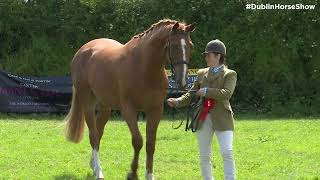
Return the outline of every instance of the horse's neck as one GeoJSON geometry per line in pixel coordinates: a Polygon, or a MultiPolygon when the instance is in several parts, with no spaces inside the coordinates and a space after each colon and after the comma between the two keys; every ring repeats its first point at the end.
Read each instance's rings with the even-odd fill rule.
{"type": "Polygon", "coordinates": [[[144,44],[142,48],[142,50],[146,52],[148,58],[145,59],[147,66],[148,69],[153,69],[158,68],[158,70],[162,71],[166,63],[166,52],[165,47],[168,40],[169,34],[168,32],[162,32],[162,33],[158,35],[154,35],[146,42],[144,44]]]}
{"type": "Polygon", "coordinates": [[[146,74],[150,75],[148,74],[162,75],[166,62],[166,55],[165,46],[167,42],[169,34],[169,32],[162,31],[157,34],[148,35],[139,40],[138,41],[137,39],[138,43],[134,49],[135,52],[136,50],[137,56],[137,61],[140,61],[143,66],[144,70],[143,70],[146,74]]]}

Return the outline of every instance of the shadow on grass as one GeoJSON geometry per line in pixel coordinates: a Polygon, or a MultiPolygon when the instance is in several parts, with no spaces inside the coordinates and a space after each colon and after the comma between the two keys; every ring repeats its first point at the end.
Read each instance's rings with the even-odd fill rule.
{"type": "Polygon", "coordinates": [[[88,172],[86,177],[79,178],[74,175],[68,173],[58,176],[55,177],[54,180],[84,180],[82,179],[89,180],[95,180],[95,177],[91,174],[89,173],[88,172]]]}

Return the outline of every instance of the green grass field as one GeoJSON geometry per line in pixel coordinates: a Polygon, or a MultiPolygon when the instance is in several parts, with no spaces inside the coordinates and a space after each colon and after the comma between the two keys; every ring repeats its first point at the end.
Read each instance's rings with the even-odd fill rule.
{"type": "MultiPolygon", "coordinates": [[[[282,180],[287,179],[320,179],[320,119],[271,119],[249,118],[240,117],[236,124],[234,149],[237,169],[237,178],[241,180],[276,179],[282,180]]],[[[0,115],[0,179],[94,179],[91,175],[91,170],[88,165],[91,153],[91,148],[89,144],[87,127],[83,141],[79,144],[73,144],[65,141],[63,134],[63,117],[43,116],[23,116],[11,117],[7,115],[0,115]]],[[[174,131],[171,127],[172,121],[162,120],[159,127],[156,150],[154,161],[154,172],[156,179],[180,180],[194,180],[201,179],[199,165],[199,156],[197,143],[195,135],[190,132],[184,132],[183,128],[174,131]]],[[[100,158],[106,179],[124,179],[129,169],[132,155],[131,137],[126,124],[120,120],[111,120],[107,125],[100,149],[100,158]]],[[[223,166],[216,140],[213,146],[213,165],[215,180],[223,179],[223,166]]],[[[141,152],[140,159],[139,175],[140,179],[144,179],[145,159],[145,145],[141,152]]],[[[145,137],[145,122],[139,121],[140,129],[145,137]]]]}

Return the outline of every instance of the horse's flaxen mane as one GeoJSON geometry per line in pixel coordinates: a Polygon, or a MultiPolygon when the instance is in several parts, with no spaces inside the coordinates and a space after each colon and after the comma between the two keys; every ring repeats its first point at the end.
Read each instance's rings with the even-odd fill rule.
{"type": "MultiPolygon", "coordinates": [[[[168,25],[177,23],[179,21],[168,19],[165,19],[161,20],[159,22],[155,23],[148,28],[148,29],[141,33],[134,36],[133,38],[140,38],[151,32],[152,32],[156,29],[160,29],[158,28],[166,26],[168,25]]],[[[184,24],[185,26],[185,23],[181,23],[184,24]]]]}

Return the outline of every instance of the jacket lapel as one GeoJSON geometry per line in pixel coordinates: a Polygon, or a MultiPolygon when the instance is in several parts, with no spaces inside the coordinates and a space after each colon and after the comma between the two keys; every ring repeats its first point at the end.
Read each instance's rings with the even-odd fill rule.
{"type": "Polygon", "coordinates": [[[209,68],[206,68],[204,74],[204,76],[207,80],[210,73],[209,72],[209,68]]]}

